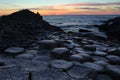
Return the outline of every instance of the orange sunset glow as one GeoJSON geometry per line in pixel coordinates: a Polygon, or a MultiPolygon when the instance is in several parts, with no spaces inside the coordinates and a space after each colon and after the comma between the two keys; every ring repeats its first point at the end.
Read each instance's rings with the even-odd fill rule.
{"type": "MultiPolygon", "coordinates": [[[[33,5],[31,1],[28,5],[21,4],[20,6],[20,4],[18,5],[14,3],[11,3],[8,1],[9,2],[5,1],[7,2],[0,1],[0,15],[11,14],[13,12],[17,11],[21,9],[29,9],[34,12],[36,12],[34,13],[38,12],[42,15],[105,15],[120,14],[120,2],[117,0],[114,2],[106,2],[109,0],[105,0],[107,1],[102,3],[98,2],[93,2],[93,0],[89,0],[92,2],[87,2],[88,0],[85,2],[81,2],[80,0],[76,1],[75,0],[72,4],[71,2],[74,0],[70,0],[72,1],[67,3],[64,3],[62,0],[61,3],[58,3],[57,0],[54,4],[50,3],[44,4],[44,1],[42,5],[42,1],[35,4],[35,3],[34,1],[33,5]],[[39,3],[41,4],[38,4],[39,3]],[[33,6],[30,6],[31,5],[33,6]]],[[[47,1],[49,0],[44,0],[47,1]]],[[[52,0],[54,1],[56,0],[52,0]]],[[[69,0],[65,0],[67,1],[69,0]]]]}

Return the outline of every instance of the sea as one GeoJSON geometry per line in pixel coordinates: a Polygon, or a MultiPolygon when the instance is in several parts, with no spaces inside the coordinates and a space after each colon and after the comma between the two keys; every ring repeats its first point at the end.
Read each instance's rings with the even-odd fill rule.
{"type": "Polygon", "coordinates": [[[65,31],[66,32],[71,31],[76,32],[80,29],[86,29],[90,30],[94,32],[98,32],[98,28],[97,28],[92,25],[98,25],[103,24],[103,22],[109,19],[110,19],[120,16],[120,15],[61,15],[57,16],[44,16],[43,19],[50,23],[52,25],[58,26],[59,27],[65,31]]]}

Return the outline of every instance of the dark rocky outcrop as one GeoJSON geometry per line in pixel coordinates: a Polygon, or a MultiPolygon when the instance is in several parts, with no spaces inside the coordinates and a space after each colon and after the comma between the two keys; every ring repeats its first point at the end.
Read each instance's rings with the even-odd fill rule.
{"type": "Polygon", "coordinates": [[[1,48],[5,47],[14,46],[21,46],[28,47],[26,46],[35,41],[36,40],[35,35],[40,34],[44,36],[44,34],[46,34],[52,32],[63,32],[59,27],[53,26],[51,25],[47,22],[43,20],[42,16],[38,13],[36,14],[26,9],[20,11],[10,14],[11,15],[2,16],[0,19],[0,46],[1,48]]]}
{"type": "Polygon", "coordinates": [[[119,38],[120,32],[120,17],[117,17],[113,19],[110,19],[104,22],[104,24],[100,25],[99,28],[101,30],[105,31],[105,32],[107,35],[109,39],[116,39],[120,40],[120,36],[119,38]]]}

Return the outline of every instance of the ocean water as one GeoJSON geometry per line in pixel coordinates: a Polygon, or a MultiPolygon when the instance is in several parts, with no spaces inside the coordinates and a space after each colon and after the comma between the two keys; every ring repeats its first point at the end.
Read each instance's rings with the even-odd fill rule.
{"type": "Polygon", "coordinates": [[[92,26],[95,25],[99,25],[103,23],[105,21],[111,18],[117,17],[119,15],[67,15],[61,16],[63,15],[59,16],[45,16],[43,17],[44,19],[45,20],[50,23],[50,24],[55,25],[59,27],[65,31],[67,32],[68,31],[74,31],[75,32],[82,28],[87,29],[88,29],[94,32],[98,32],[98,28],[92,26]]]}

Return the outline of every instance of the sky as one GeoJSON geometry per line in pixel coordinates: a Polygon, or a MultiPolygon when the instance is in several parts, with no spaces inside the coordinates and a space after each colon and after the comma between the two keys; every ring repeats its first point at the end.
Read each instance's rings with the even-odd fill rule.
{"type": "Polygon", "coordinates": [[[42,15],[111,15],[115,14],[120,15],[120,0],[0,0],[0,16],[3,15],[11,14],[12,13],[16,11],[18,11],[22,9],[29,9],[34,12],[38,12],[42,15]]]}

